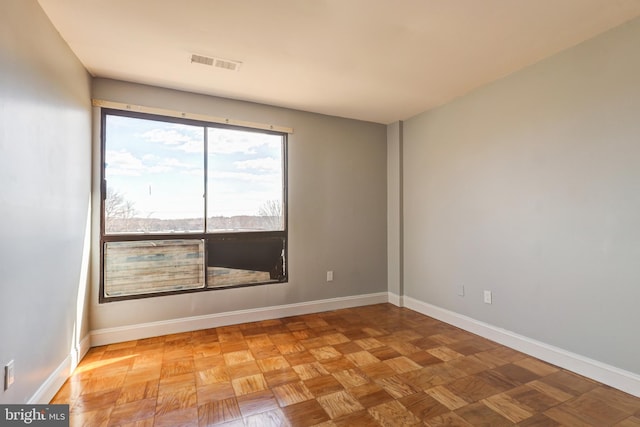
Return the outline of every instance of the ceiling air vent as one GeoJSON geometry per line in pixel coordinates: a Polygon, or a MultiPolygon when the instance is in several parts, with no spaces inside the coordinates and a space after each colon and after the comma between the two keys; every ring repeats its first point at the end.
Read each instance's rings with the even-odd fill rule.
{"type": "Polygon", "coordinates": [[[239,61],[217,58],[210,57],[194,54],[192,54],[191,59],[191,63],[196,63],[209,66],[213,66],[219,68],[232,71],[238,71],[242,63],[239,61]]]}
{"type": "Polygon", "coordinates": [[[212,66],[214,62],[214,59],[212,58],[199,55],[193,54],[191,58],[191,62],[193,63],[197,63],[205,65],[212,66]]]}

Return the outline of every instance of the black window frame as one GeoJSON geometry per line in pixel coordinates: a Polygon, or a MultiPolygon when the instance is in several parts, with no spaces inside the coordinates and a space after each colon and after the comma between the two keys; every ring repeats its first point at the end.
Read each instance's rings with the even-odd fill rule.
{"type": "MultiPolygon", "coordinates": [[[[288,283],[288,136],[286,132],[274,131],[207,121],[174,117],[141,112],[108,108],[101,108],[100,123],[100,257],[99,303],[104,303],[183,294],[284,283],[288,283]],[[207,128],[215,128],[236,130],[282,136],[282,204],[283,230],[263,231],[241,231],[207,232],[206,217],[203,232],[141,233],[123,234],[111,233],[107,234],[105,230],[105,203],[107,191],[107,184],[105,175],[106,133],[106,124],[107,116],[117,116],[196,126],[207,128]],[[164,291],[117,296],[105,296],[105,244],[110,242],[166,240],[204,240],[204,260],[205,276],[204,287],[200,288],[164,291]],[[207,287],[208,247],[213,244],[232,240],[246,242],[260,239],[282,239],[283,245],[283,269],[282,274],[277,280],[220,286],[207,287]]],[[[203,168],[205,182],[208,173],[205,161],[203,168]]],[[[206,148],[207,142],[205,137],[204,142],[206,148]]],[[[208,154],[205,148],[204,157],[208,154]]]]}

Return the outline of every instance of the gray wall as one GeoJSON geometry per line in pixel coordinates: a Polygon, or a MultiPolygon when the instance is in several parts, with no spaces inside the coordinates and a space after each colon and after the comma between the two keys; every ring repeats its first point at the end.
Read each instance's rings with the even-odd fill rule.
{"type": "Polygon", "coordinates": [[[640,319],[640,68],[640,20],[635,20],[439,108],[417,116],[404,123],[404,255],[406,295],[635,373],[640,374],[640,347],[638,343],[640,319]],[[482,304],[482,289],[493,290],[493,305],[482,304]],[[462,284],[466,289],[465,297],[456,296],[456,286],[462,284]]]}
{"type": "MultiPolygon", "coordinates": [[[[382,125],[188,93],[104,79],[95,79],[93,86],[94,98],[262,123],[294,127],[294,134],[289,137],[289,283],[152,298],[131,301],[97,304],[98,286],[97,268],[93,275],[91,321],[92,330],[223,312],[387,291],[386,243],[386,127],[382,125]],[[332,283],[326,283],[326,270],[333,270],[335,275],[332,283]]],[[[98,147],[99,141],[94,137],[94,147],[98,147]]]]}
{"type": "Polygon", "coordinates": [[[73,350],[89,330],[85,299],[87,285],[89,212],[91,184],[91,130],[90,77],[53,27],[35,0],[2,0],[0,6],[0,301],[0,365],[4,366],[10,359],[15,361],[16,383],[7,391],[0,390],[0,403],[25,403],[73,350]]]}

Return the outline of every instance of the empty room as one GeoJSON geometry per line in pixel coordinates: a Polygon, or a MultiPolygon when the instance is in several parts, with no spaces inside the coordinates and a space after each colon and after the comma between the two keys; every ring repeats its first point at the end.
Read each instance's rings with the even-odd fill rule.
{"type": "Polygon", "coordinates": [[[0,21],[0,425],[145,426],[504,426],[640,426],[640,0],[411,0],[231,1],[185,0],[1,0],[0,21]]]}

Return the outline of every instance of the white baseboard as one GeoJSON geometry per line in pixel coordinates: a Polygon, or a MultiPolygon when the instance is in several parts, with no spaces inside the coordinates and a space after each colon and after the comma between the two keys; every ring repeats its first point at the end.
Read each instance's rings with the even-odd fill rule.
{"type": "Polygon", "coordinates": [[[220,313],[132,325],[122,327],[108,328],[91,331],[91,346],[97,346],[176,333],[192,331],[230,325],[241,323],[258,321],[346,308],[389,302],[388,292],[379,293],[342,297],[322,300],[275,306],[220,313]]]}
{"type": "Polygon", "coordinates": [[[389,292],[388,295],[388,302],[398,307],[404,307],[404,297],[391,292],[389,292]]]}
{"type": "Polygon", "coordinates": [[[62,386],[67,379],[90,348],[90,335],[86,335],[76,348],[72,349],[69,355],[67,355],[63,361],[43,383],[28,401],[27,404],[48,404],[62,386]]]}
{"type": "Polygon", "coordinates": [[[404,295],[404,306],[408,308],[499,343],[537,358],[636,396],[640,398],[640,376],[636,374],[606,364],[524,336],[427,303],[418,300],[404,295]]]}
{"type": "Polygon", "coordinates": [[[27,404],[45,404],[49,403],[92,346],[96,346],[175,333],[191,331],[248,322],[321,312],[326,311],[388,302],[389,297],[387,292],[351,296],[315,301],[229,312],[134,325],[124,327],[103,329],[90,332],[65,358],[60,364],[43,383],[29,400],[27,404]]]}

